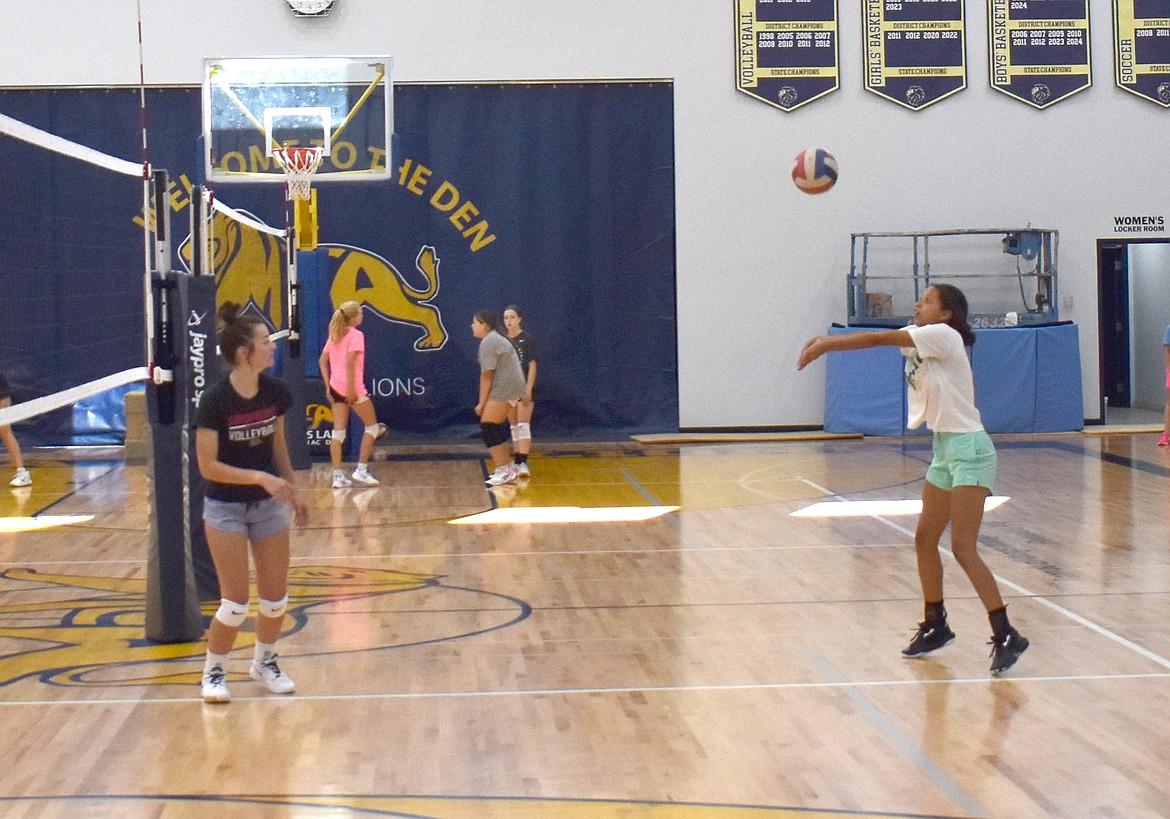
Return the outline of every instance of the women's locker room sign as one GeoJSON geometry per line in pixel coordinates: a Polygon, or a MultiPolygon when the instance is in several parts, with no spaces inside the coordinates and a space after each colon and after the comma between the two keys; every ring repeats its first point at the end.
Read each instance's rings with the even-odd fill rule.
{"type": "Polygon", "coordinates": [[[838,9],[836,0],[736,0],[737,54],[737,89],[785,111],[792,111],[839,89],[838,9]]]}
{"type": "Polygon", "coordinates": [[[1042,110],[1092,85],[1090,51],[1088,0],[988,0],[990,81],[992,88],[1042,110]]]}
{"type": "Polygon", "coordinates": [[[863,0],[865,88],[911,110],[921,110],[966,88],[965,24],[962,0],[863,0]]]}
{"type": "Polygon", "coordinates": [[[1170,0],[1114,0],[1114,36],[1116,84],[1121,88],[1165,107],[1170,107],[1170,0]]]}

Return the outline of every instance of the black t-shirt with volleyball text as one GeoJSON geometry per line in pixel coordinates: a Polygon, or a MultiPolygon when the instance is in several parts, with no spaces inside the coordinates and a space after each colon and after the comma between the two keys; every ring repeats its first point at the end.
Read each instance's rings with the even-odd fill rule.
{"type": "MultiPolygon", "coordinates": [[[[245,399],[238,394],[226,376],[202,394],[196,417],[196,427],[214,430],[218,433],[218,460],[231,466],[279,474],[272,454],[278,416],[283,416],[291,405],[291,395],[288,388],[282,381],[262,373],[259,377],[259,390],[253,398],[245,399]]],[[[205,497],[228,502],[252,502],[264,500],[271,496],[259,485],[223,484],[208,480],[205,497]]]]}

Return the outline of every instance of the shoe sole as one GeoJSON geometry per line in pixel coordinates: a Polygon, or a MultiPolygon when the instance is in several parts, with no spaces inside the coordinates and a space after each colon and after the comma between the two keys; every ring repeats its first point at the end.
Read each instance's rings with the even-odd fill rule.
{"type": "Polygon", "coordinates": [[[933,652],[943,648],[950,644],[956,639],[956,635],[953,635],[939,646],[932,648],[918,651],[913,653],[909,653],[905,650],[901,651],[904,657],[911,658],[922,656],[933,652]]]}
{"type": "Polygon", "coordinates": [[[1015,655],[1011,662],[999,668],[991,668],[992,675],[999,676],[1013,667],[1022,655],[1030,647],[1030,642],[1025,638],[1021,638],[1022,647],[1015,655]]]}
{"type": "Polygon", "coordinates": [[[203,698],[204,703],[211,704],[220,704],[229,703],[231,699],[230,695],[226,696],[222,696],[214,695],[210,696],[204,695],[203,698]]]}

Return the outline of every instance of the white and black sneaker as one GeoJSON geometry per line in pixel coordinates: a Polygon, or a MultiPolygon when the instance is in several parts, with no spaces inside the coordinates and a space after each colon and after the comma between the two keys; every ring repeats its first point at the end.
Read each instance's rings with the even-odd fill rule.
{"type": "Polygon", "coordinates": [[[205,703],[225,703],[230,702],[231,696],[226,684],[226,674],[221,666],[215,665],[205,673],[202,682],[202,696],[205,703]]]}
{"type": "Polygon", "coordinates": [[[270,654],[260,663],[253,662],[250,668],[250,676],[255,680],[265,683],[270,692],[277,694],[287,694],[295,692],[295,683],[285,674],[281,670],[277,662],[277,654],[270,654]]]}
{"type": "Polygon", "coordinates": [[[354,482],[368,486],[374,486],[379,485],[380,481],[370,473],[366,464],[359,464],[352,474],[352,478],[354,482]]]}
{"type": "Polygon", "coordinates": [[[514,464],[507,464],[497,468],[494,472],[485,479],[485,484],[492,486],[496,486],[514,483],[518,476],[518,470],[514,464]]]}
{"type": "Polygon", "coordinates": [[[31,485],[32,479],[28,469],[21,466],[16,472],[14,476],[8,484],[12,487],[23,487],[31,485]]]}
{"type": "Polygon", "coordinates": [[[353,483],[343,470],[339,469],[333,469],[332,488],[337,489],[351,487],[353,483]]]}

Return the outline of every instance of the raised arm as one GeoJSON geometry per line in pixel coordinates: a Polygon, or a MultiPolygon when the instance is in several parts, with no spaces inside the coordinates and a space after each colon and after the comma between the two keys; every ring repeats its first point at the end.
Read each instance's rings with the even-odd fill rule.
{"type": "Polygon", "coordinates": [[[804,345],[798,359],[797,370],[802,369],[810,363],[828,352],[864,349],[881,346],[915,347],[912,335],[905,329],[869,331],[818,336],[811,339],[804,345]]]}

